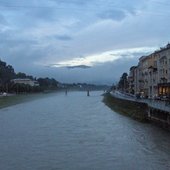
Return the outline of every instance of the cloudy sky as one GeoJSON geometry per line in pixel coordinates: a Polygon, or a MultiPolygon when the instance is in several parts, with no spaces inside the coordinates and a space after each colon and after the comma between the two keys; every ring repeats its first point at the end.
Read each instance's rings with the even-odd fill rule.
{"type": "Polygon", "coordinates": [[[39,77],[53,77],[62,82],[85,82],[92,83],[111,84],[119,79],[120,75],[124,72],[127,72],[130,66],[136,65],[140,56],[149,54],[158,48],[167,44],[170,40],[170,34],[169,32],[170,24],[169,20],[170,16],[170,2],[167,0],[28,0],[0,0],[0,58],[13,66],[17,72],[21,71],[39,77]]]}

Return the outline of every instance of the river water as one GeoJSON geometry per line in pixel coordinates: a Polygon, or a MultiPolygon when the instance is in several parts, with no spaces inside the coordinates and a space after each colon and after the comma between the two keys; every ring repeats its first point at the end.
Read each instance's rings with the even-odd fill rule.
{"type": "Polygon", "coordinates": [[[0,110],[0,170],[170,170],[170,133],[167,132],[159,128],[149,124],[143,124],[114,112],[102,102],[102,92],[91,92],[90,97],[87,97],[85,92],[70,92],[66,97],[64,93],[59,93],[50,95],[45,98],[38,99],[30,102],[20,104],[0,110]]]}

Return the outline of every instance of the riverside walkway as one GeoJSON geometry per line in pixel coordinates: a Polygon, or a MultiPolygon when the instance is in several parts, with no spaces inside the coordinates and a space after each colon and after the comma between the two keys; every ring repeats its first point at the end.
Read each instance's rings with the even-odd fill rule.
{"type": "Polygon", "coordinates": [[[122,93],[118,91],[113,92],[109,93],[114,97],[122,99],[136,102],[148,104],[147,105],[150,107],[164,111],[169,112],[170,112],[170,103],[168,104],[164,101],[155,100],[151,99],[137,99],[132,95],[122,93]]]}

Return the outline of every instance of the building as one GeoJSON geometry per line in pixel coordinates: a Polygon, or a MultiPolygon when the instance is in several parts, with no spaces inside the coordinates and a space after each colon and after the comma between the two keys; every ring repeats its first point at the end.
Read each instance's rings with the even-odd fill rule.
{"type": "Polygon", "coordinates": [[[137,95],[139,94],[139,70],[137,65],[134,69],[134,94],[137,95]]]}
{"type": "Polygon", "coordinates": [[[158,66],[158,95],[161,97],[170,98],[170,45],[169,43],[166,47],[162,48],[158,51],[157,50],[157,54],[159,57],[157,62],[158,66]]]}
{"type": "Polygon", "coordinates": [[[129,84],[129,92],[135,94],[135,95],[139,95],[139,94],[144,97],[154,98],[155,97],[158,95],[158,75],[157,66],[158,54],[154,52],[154,53],[151,54],[147,56],[142,56],[139,60],[138,66],[134,66],[130,68],[129,77],[128,76],[129,84]]]}
{"type": "Polygon", "coordinates": [[[128,92],[135,95],[139,95],[143,97],[154,98],[161,97],[166,98],[170,98],[170,44],[167,44],[167,45],[159,50],[158,50],[147,56],[143,56],[139,58],[139,61],[137,66],[133,66],[131,67],[129,72],[128,81],[129,87],[128,92]]]}
{"type": "Polygon", "coordinates": [[[139,75],[139,81],[138,79],[139,83],[138,88],[139,88],[138,90],[141,95],[147,97],[149,92],[147,91],[149,91],[148,88],[148,75],[149,59],[151,59],[147,56],[142,56],[139,60],[138,66],[139,70],[138,77],[139,75]]]}
{"type": "Polygon", "coordinates": [[[158,54],[154,52],[155,53],[153,53],[148,56],[149,58],[148,73],[148,97],[150,98],[154,98],[158,96],[158,67],[157,63],[159,55],[158,54]]]}
{"type": "Polygon", "coordinates": [[[154,97],[158,95],[158,83],[157,68],[157,64],[158,54],[154,52],[154,53],[151,54],[147,56],[142,56],[139,60],[138,67],[137,65],[136,72],[136,94],[140,94],[144,97],[154,98],[154,97]]]}
{"type": "Polygon", "coordinates": [[[31,87],[38,86],[39,86],[39,85],[38,81],[33,80],[29,79],[14,79],[10,81],[13,82],[15,84],[19,84],[30,85],[31,87]]]}
{"type": "Polygon", "coordinates": [[[129,90],[128,88],[129,93],[134,94],[135,94],[136,90],[136,80],[135,82],[136,78],[135,80],[136,74],[136,69],[137,67],[136,66],[132,66],[130,69],[128,78],[128,82],[129,86],[128,85],[129,90]]]}

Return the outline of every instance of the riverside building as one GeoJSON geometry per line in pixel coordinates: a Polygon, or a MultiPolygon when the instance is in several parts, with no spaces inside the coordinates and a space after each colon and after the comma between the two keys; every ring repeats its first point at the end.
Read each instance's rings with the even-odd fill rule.
{"type": "Polygon", "coordinates": [[[19,78],[21,79],[14,79],[10,81],[13,82],[15,84],[21,84],[28,85],[32,87],[35,86],[39,86],[39,85],[38,81],[32,80],[27,78],[23,79],[19,78]]]}
{"type": "Polygon", "coordinates": [[[136,69],[137,67],[136,66],[132,66],[130,69],[129,75],[128,78],[129,86],[129,90],[128,88],[129,93],[134,94],[135,94],[136,90],[136,85],[137,83],[135,77],[136,79],[136,69]]]}
{"type": "Polygon", "coordinates": [[[158,56],[159,54],[158,65],[158,90],[159,96],[164,97],[170,97],[170,45],[169,43],[166,47],[162,48],[158,51],[157,52],[158,56]]]}
{"type": "Polygon", "coordinates": [[[139,60],[138,65],[130,68],[128,80],[129,82],[129,87],[128,92],[137,95],[139,94],[144,97],[154,98],[161,97],[166,98],[170,98],[170,44],[167,45],[167,46],[147,56],[142,56],[139,60]]]}

